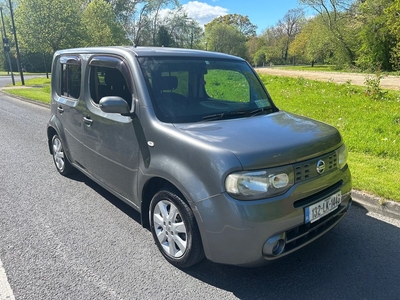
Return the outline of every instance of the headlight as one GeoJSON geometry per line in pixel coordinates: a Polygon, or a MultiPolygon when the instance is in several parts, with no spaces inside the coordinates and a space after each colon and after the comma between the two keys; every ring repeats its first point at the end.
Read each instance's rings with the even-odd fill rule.
{"type": "Polygon", "coordinates": [[[281,194],[288,190],[293,185],[294,181],[293,169],[291,166],[257,171],[233,173],[227,176],[225,183],[226,190],[232,197],[240,199],[257,199],[266,198],[274,195],[281,194]]]}
{"type": "Polygon", "coordinates": [[[337,151],[338,153],[338,165],[339,169],[343,169],[346,165],[347,163],[348,153],[347,148],[344,143],[337,151]]]}

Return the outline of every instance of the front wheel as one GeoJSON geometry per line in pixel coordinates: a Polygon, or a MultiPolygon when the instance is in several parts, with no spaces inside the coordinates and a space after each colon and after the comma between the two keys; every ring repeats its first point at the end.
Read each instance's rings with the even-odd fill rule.
{"type": "Polygon", "coordinates": [[[168,262],[179,268],[187,268],[201,261],[204,257],[204,252],[198,227],[192,211],[188,205],[174,192],[167,190],[162,190],[154,196],[150,204],[150,226],[153,237],[159,249],[168,262]]]}
{"type": "Polygon", "coordinates": [[[72,173],[74,169],[70,162],[69,162],[67,157],[66,157],[62,141],[58,135],[54,135],[52,138],[52,154],[55,165],[59,173],[65,176],[72,173]]]}

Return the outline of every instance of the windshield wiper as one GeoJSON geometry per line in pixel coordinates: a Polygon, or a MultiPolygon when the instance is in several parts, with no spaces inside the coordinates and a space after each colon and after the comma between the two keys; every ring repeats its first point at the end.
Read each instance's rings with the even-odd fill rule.
{"type": "Polygon", "coordinates": [[[225,112],[213,114],[202,117],[203,120],[213,120],[228,119],[234,116],[238,116],[245,115],[248,113],[245,111],[233,111],[229,112],[225,112]]]}
{"type": "Polygon", "coordinates": [[[226,113],[216,113],[218,114],[213,114],[202,117],[203,120],[214,120],[221,119],[224,115],[226,113]]]}
{"type": "Polygon", "coordinates": [[[270,113],[272,109],[271,107],[263,107],[265,108],[260,108],[250,111],[236,111],[217,113],[213,114],[202,117],[203,120],[215,120],[228,119],[237,116],[256,116],[265,113],[270,113]]]}
{"type": "Polygon", "coordinates": [[[271,109],[270,107],[264,107],[262,108],[261,108],[254,110],[250,112],[249,113],[250,116],[256,116],[261,114],[265,112],[268,113],[272,110],[271,109]]]}

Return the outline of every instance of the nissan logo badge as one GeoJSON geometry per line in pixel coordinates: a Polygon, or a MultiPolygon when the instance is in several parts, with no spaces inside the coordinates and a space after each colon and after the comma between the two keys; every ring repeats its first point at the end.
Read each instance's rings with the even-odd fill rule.
{"type": "Polygon", "coordinates": [[[316,171],[320,174],[324,173],[325,169],[325,162],[323,160],[319,160],[317,163],[316,167],[316,171]]]}

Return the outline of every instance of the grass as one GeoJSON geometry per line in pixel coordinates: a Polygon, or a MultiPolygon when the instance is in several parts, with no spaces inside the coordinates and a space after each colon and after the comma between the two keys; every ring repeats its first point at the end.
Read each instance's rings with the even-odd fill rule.
{"type": "MultiPolygon", "coordinates": [[[[363,70],[359,68],[355,67],[338,67],[334,65],[321,65],[315,64],[313,68],[311,65],[282,65],[276,66],[274,67],[278,69],[289,70],[301,71],[328,72],[336,72],[341,73],[339,72],[354,73],[374,74],[378,71],[370,70],[363,70]]],[[[380,71],[381,74],[399,76],[400,72],[398,71],[386,71],[384,72],[380,71]]]]}
{"type": "Polygon", "coordinates": [[[384,198],[400,201],[400,190],[397,182],[400,177],[400,92],[388,91],[386,98],[378,101],[374,100],[365,94],[365,88],[353,86],[349,84],[338,84],[308,80],[301,78],[296,79],[284,77],[261,75],[262,79],[278,107],[285,110],[314,118],[335,126],[339,129],[349,150],[349,163],[353,176],[353,185],[355,189],[366,191],[384,198]]]}
{"type": "Polygon", "coordinates": [[[32,78],[34,79],[25,80],[25,86],[22,88],[21,82],[16,82],[16,85],[7,87],[6,92],[10,94],[30,99],[44,103],[50,103],[50,78],[32,78]]]}
{"type": "MultiPolygon", "coordinates": [[[[400,202],[400,190],[398,186],[398,178],[400,178],[400,92],[388,91],[385,95],[386,99],[374,100],[365,93],[365,88],[351,85],[349,83],[340,85],[329,82],[323,82],[308,80],[301,78],[294,78],[271,76],[261,74],[260,76],[265,84],[278,107],[285,110],[314,118],[332,125],[339,129],[349,150],[349,164],[353,177],[353,187],[358,190],[366,191],[375,195],[400,202]]],[[[50,95],[50,80],[45,78],[37,78],[25,81],[27,88],[16,87],[11,89],[7,89],[7,92],[46,103],[49,103],[50,95]]]]}
{"type": "Polygon", "coordinates": [[[249,95],[250,93],[248,84],[244,76],[236,72],[224,70],[210,70],[205,76],[205,80],[207,83],[205,87],[207,94],[211,97],[217,99],[222,99],[240,102],[249,100],[249,95]]]}
{"type": "Polygon", "coordinates": [[[338,70],[335,66],[331,65],[314,65],[314,67],[311,67],[311,65],[298,65],[294,66],[292,65],[289,65],[285,66],[278,66],[279,69],[295,70],[302,71],[313,71],[332,72],[339,72],[344,70],[338,70]]]}

